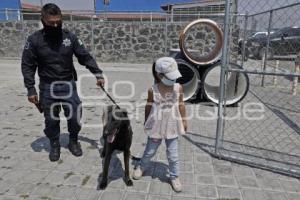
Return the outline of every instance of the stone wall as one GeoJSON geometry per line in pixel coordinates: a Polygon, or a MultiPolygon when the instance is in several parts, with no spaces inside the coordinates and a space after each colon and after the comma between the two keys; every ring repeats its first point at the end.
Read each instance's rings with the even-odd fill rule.
{"type": "MultiPolygon", "coordinates": [[[[83,42],[88,50],[101,62],[117,62],[138,63],[145,62],[150,63],[157,58],[164,55],[168,55],[171,48],[179,48],[178,40],[181,31],[186,24],[158,22],[153,23],[147,22],[94,22],[93,24],[89,21],[81,21],[79,22],[64,22],[64,27],[75,33],[83,42]]],[[[22,22],[0,22],[0,57],[21,57],[23,47],[26,37],[33,32],[39,29],[40,25],[39,21],[27,21],[22,24],[22,22]]]]}
{"type": "Polygon", "coordinates": [[[0,25],[0,57],[20,57],[22,53],[23,47],[25,42],[25,38],[36,30],[38,30],[39,24],[35,22],[24,22],[24,24],[23,24],[19,22],[1,22],[0,25]]]}
{"type": "MultiPolygon", "coordinates": [[[[170,48],[178,48],[178,38],[183,25],[178,24],[152,23],[129,23],[123,22],[119,23],[109,22],[94,22],[93,28],[91,22],[65,22],[64,26],[75,33],[83,42],[88,50],[101,62],[151,62],[157,57],[168,54],[170,48]]],[[[19,57],[21,56],[25,38],[30,34],[39,29],[39,22],[33,22],[26,22],[23,24],[20,22],[5,22],[0,23],[0,57],[19,57]]]]}

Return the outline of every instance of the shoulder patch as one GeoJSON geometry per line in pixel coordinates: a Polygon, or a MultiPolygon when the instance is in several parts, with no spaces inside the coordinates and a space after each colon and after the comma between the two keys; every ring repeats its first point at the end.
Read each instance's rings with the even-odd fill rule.
{"type": "Polygon", "coordinates": [[[63,41],[63,45],[66,47],[70,46],[71,44],[71,42],[69,38],[65,38],[63,41]]]}
{"type": "Polygon", "coordinates": [[[30,42],[28,41],[27,40],[24,46],[24,50],[25,48],[26,50],[30,48],[30,42]]]}

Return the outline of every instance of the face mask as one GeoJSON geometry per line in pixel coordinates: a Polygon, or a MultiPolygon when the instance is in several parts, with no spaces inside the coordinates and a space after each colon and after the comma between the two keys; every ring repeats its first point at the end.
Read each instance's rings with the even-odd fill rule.
{"type": "Polygon", "coordinates": [[[165,85],[169,86],[173,86],[176,82],[176,80],[170,80],[164,77],[161,79],[161,82],[165,85]]]}
{"type": "Polygon", "coordinates": [[[45,30],[46,35],[52,38],[58,38],[62,36],[62,23],[59,23],[56,27],[52,26],[50,26],[44,23],[42,19],[42,23],[44,27],[44,32],[45,30]]]}

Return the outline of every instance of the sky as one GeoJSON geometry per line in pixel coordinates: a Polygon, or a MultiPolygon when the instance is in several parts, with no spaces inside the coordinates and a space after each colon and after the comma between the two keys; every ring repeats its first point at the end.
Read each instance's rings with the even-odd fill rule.
{"type": "MultiPolygon", "coordinates": [[[[169,3],[190,2],[195,0],[110,0],[110,5],[108,6],[108,10],[113,11],[161,11],[160,5],[164,4],[169,3]]],[[[94,0],[25,0],[21,0],[22,2],[36,5],[40,5],[41,1],[44,3],[49,2],[53,2],[58,4],[62,9],[87,10],[93,10],[94,4],[94,0]]],[[[99,10],[104,10],[103,1],[104,0],[96,0],[96,9],[99,10]]],[[[0,0],[0,2],[3,1],[12,1],[10,0],[0,0]]]]}
{"type": "Polygon", "coordinates": [[[7,8],[18,9],[20,5],[19,4],[19,0],[0,0],[0,8],[7,8]]]}
{"type": "MultiPolygon", "coordinates": [[[[173,3],[180,3],[196,1],[198,0],[110,0],[110,4],[108,7],[108,11],[161,11],[160,7],[162,4],[173,3]]],[[[41,5],[41,2],[45,4],[45,3],[50,2],[57,3],[62,9],[67,10],[73,9],[76,10],[94,10],[94,0],[0,0],[0,9],[7,7],[13,8],[17,8],[19,4],[19,1],[35,5],[41,5]]],[[[239,9],[240,13],[244,13],[248,12],[251,13],[255,13],[259,12],[273,8],[277,8],[286,5],[300,2],[300,0],[238,0],[239,4],[239,9]]],[[[103,4],[103,0],[96,0],[96,10],[105,10],[103,4]]]]}
{"type": "MultiPolygon", "coordinates": [[[[161,11],[160,5],[170,3],[175,3],[190,2],[194,0],[111,0],[110,3],[109,7],[108,5],[108,10],[119,11],[161,11]]],[[[98,0],[97,3],[97,10],[104,10],[103,2],[102,0],[98,0]]]]}
{"type": "MultiPolygon", "coordinates": [[[[19,0],[0,0],[0,21],[5,20],[7,19],[8,15],[3,11],[2,10],[3,8],[18,9],[20,8],[19,0]]],[[[14,19],[18,19],[18,17],[17,13],[15,13],[9,12],[9,18],[14,19]]]]}

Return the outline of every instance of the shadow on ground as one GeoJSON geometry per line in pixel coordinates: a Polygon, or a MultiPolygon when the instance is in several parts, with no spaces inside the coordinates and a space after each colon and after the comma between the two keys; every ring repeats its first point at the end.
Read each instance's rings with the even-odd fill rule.
{"type": "MultiPolygon", "coordinates": [[[[148,166],[146,171],[144,173],[142,179],[149,176],[153,179],[157,179],[164,183],[169,183],[169,177],[167,176],[168,172],[168,165],[165,164],[160,162],[155,161],[151,161],[148,166]]],[[[124,178],[125,178],[125,174],[124,167],[117,154],[121,154],[121,160],[123,157],[123,152],[117,150],[116,149],[112,155],[110,164],[109,168],[108,179],[108,185],[113,181],[117,180],[121,178],[125,181],[124,178]]],[[[130,171],[132,172],[136,167],[140,159],[141,158],[133,157],[132,155],[131,160],[132,165],[134,168],[130,171]]],[[[97,190],[100,190],[99,186],[101,182],[102,178],[102,172],[101,172],[98,177],[98,183],[97,190]]],[[[102,167],[104,164],[104,159],[102,159],[102,167]]]]}
{"type": "MultiPolygon", "coordinates": [[[[50,146],[49,139],[45,136],[37,139],[31,143],[31,148],[36,152],[40,152],[44,151],[49,152],[50,150],[50,146]]],[[[66,148],[67,150],[68,146],[67,148],[69,141],[69,134],[67,133],[62,133],[60,136],[60,143],[62,148],[66,148]]],[[[78,138],[80,142],[85,142],[90,144],[93,148],[98,149],[98,145],[96,140],[93,140],[83,136],[79,136],[78,138]]],[[[84,135],[83,133],[82,135],[84,135]]]]}
{"type": "MultiPolygon", "coordinates": [[[[218,155],[215,150],[215,138],[193,133],[188,133],[182,137],[205,152],[216,158],[226,160],[240,164],[248,166],[262,169],[294,177],[288,172],[284,171],[280,171],[272,168],[266,167],[270,165],[275,166],[288,166],[291,170],[295,170],[296,172],[300,170],[299,159],[299,155],[295,155],[274,150],[256,146],[225,140],[222,141],[222,146],[218,150],[218,155]]],[[[298,173],[296,176],[299,177],[298,173]]]]}
{"type": "MultiPolygon", "coordinates": [[[[108,184],[113,181],[117,180],[121,178],[124,180],[124,167],[117,154],[122,154],[120,159],[123,159],[123,152],[115,150],[112,156],[109,169],[108,180],[108,184]]],[[[152,161],[149,165],[143,176],[146,177],[150,176],[153,179],[158,179],[162,182],[167,183],[169,179],[167,175],[168,173],[168,165],[160,162],[152,161]]],[[[49,152],[50,150],[50,146],[49,139],[45,136],[44,136],[37,139],[31,143],[31,148],[36,152],[40,152],[44,151],[49,152]]],[[[98,145],[97,140],[93,140],[83,136],[79,136],[79,141],[89,143],[93,148],[99,152],[99,157],[102,150],[98,145]]],[[[62,148],[68,148],[69,137],[69,133],[62,133],[60,136],[60,143],[62,148]]],[[[135,168],[140,159],[132,156],[132,164],[135,168]]],[[[98,187],[102,178],[102,170],[98,177],[98,187]]],[[[99,143],[103,145],[103,140],[101,139],[99,143]]],[[[102,167],[103,165],[104,159],[102,159],[102,167]]]]}

